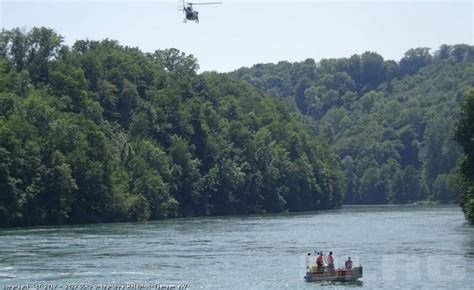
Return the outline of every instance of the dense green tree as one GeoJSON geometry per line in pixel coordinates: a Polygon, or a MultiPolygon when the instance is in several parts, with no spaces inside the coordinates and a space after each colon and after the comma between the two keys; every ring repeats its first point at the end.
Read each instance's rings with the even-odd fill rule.
{"type": "Polygon", "coordinates": [[[385,81],[386,75],[386,70],[383,57],[373,52],[366,52],[361,55],[361,62],[360,85],[363,91],[369,91],[376,88],[380,84],[385,81]]]}
{"type": "Polygon", "coordinates": [[[474,90],[470,90],[462,104],[459,119],[456,128],[456,139],[465,151],[460,163],[460,171],[464,181],[463,191],[460,198],[461,204],[462,207],[467,219],[472,223],[474,223],[474,90]]]}
{"type": "Polygon", "coordinates": [[[432,56],[429,51],[429,48],[417,48],[415,49],[411,49],[406,52],[404,57],[400,61],[400,74],[402,75],[415,74],[423,67],[429,64],[432,60],[432,56]]]}

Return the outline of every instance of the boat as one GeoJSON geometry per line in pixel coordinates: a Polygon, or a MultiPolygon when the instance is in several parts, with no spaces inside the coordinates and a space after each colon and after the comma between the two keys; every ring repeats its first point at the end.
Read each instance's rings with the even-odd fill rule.
{"type": "Polygon", "coordinates": [[[335,269],[331,270],[326,267],[321,267],[324,268],[319,270],[314,266],[308,271],[304,277],[305,281],[309,282],[322,281],[338,281],[342,282],[347,281],[355,281],[363,277],[363,267],[361,266],[350,269],[335,269]]]}
{"type": "MultiPolygon", "coordinates": [[[[330,267],[328,265],[327,257],[321,252],[314,252],[322,258],[322,262],[320,268],[316,265],[311,265],[310,259],[312,254],[310,252],[306,257],[306,267],[307,271],[304,277],[305,281],[309,282],[320,281],[355,281],[363,277],[363,269],[361,265],[358,267],[352,267],[352,261],[349,266],[346,262],[346,268],[334,268],[334,266],[330,267]]],[[[330,255],[333,253],[331,251],[330,255]]],[[[350,262],[350,256],[349,259],[350,262]]]]}

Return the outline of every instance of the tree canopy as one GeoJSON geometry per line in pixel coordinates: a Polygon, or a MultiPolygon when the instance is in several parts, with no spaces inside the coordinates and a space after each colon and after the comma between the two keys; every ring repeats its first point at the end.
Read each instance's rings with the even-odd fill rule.
{"type": "Polygon", "coordinates": [[[197,59],[176,49],[168,49],[147,53],[108,39],[100,41],[78,40],[70,47],[63,44],[63,38],[49,28],[34,28],[28,32],[19,29],[3,30],[0,34],[0,226],[11,226],[147,220],[171,217],[318,210],[334,208],[346,203],[407,203],[429,199],[441,202],[458,201],[458,192],[463,191],[460,201],[469,219],[474,217],[472,143],[472,91],[466,96],[465,92],[474,86],[474,47],[466,45],[444,45],[432,54],[428,48],[410,49],[400,61],[387,60],[373,51],[345,58],[259,64],[227,74],[199,73],[197,59]]]}
{"type": "Polygon", "coordinates": [[[312,120],[311,125],[316,135],[323,134],[335,148],[341,160],[346,180],[344,203],[408,203],[428,199],[441,202],[457,202],[458,187],[457,161],[463,150],[454,140],[454,127],[459,111],[459,105],[468,89],[474,87],[474,47],[466,45],[443,45],[433,55],[428,48],[409,49],[400,61],[386,60],[376,52],[367,52],[347,58],[323,59],[317,63],[311,59],[296,63],[282,62],[275,64],[257,64],[250,68],[241,68],[231,73],[232,77],[243,80],[261,91],[286,101],[293,110],[301,112],[312,120]]]}
{"type": "Polygon", "coordinates": [[[344,175],[337,155],[324,136],[314,135],[300,114],[289,110],[285,101],[267,96],[245,83],[223,74],[211,73],[196,74],[198,63],[194,57],[173,49],[145,53],[136,48],[122,46],[114,40],[93,41],[79,40],[71,48],[63,44],[61,35],[48,28],[34,28],[30,31],[4,30],[0,33],[0,226],[10,226],[148,220],[168,217],[315,210],[341,207],[344,189],[344,175]]]}

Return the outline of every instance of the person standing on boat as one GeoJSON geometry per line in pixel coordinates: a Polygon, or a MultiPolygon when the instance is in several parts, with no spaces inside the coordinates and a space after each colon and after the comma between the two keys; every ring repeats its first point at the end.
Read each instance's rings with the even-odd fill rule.
{"type": "Polygon", "coordinates": [[[352,269],[352,262],[351,257],[348,257],[348,259],[345,263],[345,268],[348,269],[352,269]]]}
{"type": "Polygon", "coordinates": [[[324,253],[320,252],[316,260],[316,263],[318,270],[321,269],[322,269],[323,263],[323,254],[324,253]]]}
{"type": "Polygon", "coordinates": [[[330,252],[328,258],[327,257],[328,264],[328,268],[331,270],[335,269],[334,268],[334,259],[332,255],[332,252],[330,252]]]}

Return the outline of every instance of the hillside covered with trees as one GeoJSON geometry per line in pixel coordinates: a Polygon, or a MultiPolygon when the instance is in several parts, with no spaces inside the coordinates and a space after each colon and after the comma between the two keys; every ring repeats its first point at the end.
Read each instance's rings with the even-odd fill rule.
{"type": "Polygon", "coordinates": [[[353,204],[409,203],[428,199],[441,202],[458,202],[458,193],[463,192],[460,200],[468,218],[473,216],[471,144],[472,140],[472,93],[465,93],[474,86],[474,47],[466,45],[442,46],[433,54],[426,48],[410,49],[399,62],[384,59],[374,51],[339,59],[308,60],[294,63],[260,64],[227,74],[209,73],[197,74],[198,64],[196,59],[175,49],[158,50],[153,53],[145,53],[136,48],[125,47],[112,40],[95,41],[79,40],[71,47],[64,45],[61,36],[48,28],[35,28],[26,32],[16,29],[0,32],[0,226],[148,220],[170,217],[315,210],[339,207],[344,203],[353,204]]]}
{"type": "Polygon", "coordinates": [[[410,49],[400,61],[385,60],[382,56],[374,52],[367,52],[347,58],[321,60],[317,63],[311,59],[296,63],[282,62],[275,64],[257,64],[250,68],[242,68],[230,73],[232,77],[246,81],[258,90],[285,100],[291,107],[307,116],[316,135],[321,134],[327,137],[340,157],[347,181],[344,202],[351,204],[409,203],[424,200],[431,200],[443,202],[457,202],[461,180],[456,166],[463,149],[454,140],[454,129],[459,113],[459,107],[467,91],[474,86],[474,47],[466,45],[443,45],[434,54],[427,48],[410,49]]]}
{"type": "Polygon", "coordinates": [[[345,185],[339,158],[326,140],[312,133],[305,124],[301,115],[288,109],[286,102],[265,95],[244,82],[222,74],[211,73],[195,74],[198,67],[196,59],[175,49],[159,50],[153,53],[144,53],[135,48],[125,47],[112,40],[94,41],[78,41],[71,47],[63,45],[61,36],[48,28],[36,28],[26,32],[16,29],[0,32],[0,226],[148,220],[168,217],[313,210],[333,208],[341,206],[345,185]]]}

